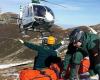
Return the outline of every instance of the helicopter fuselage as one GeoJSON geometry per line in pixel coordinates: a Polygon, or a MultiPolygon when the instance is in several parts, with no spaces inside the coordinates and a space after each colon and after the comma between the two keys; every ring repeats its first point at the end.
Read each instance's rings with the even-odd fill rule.
{"type": "Polygon", "coordinates": [[[48,29],[54,24],[54,20],[55,18],[53,13],[51,9],[46,6],[41,5],[41,4],[32,3],[30,4],[26,5],[28,6],[23,7],[23,8],[20,13],[20,17],[19,26],[22,31],[26,30],[30,28],[35,29],[42,29],[40,28],[44,29],[48,29]]]}

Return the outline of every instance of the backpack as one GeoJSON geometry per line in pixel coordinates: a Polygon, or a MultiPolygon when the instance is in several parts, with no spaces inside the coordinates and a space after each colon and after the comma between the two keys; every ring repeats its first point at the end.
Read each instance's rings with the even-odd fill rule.
{"type": "Polygon", "coordinates": [[[49,69],[45,69],[41,71],[39,70],[25,69],[20,71],[20,75],[19,76],[20,80],[57,80],[57,78],[56,74],[53,70],[49,69]]]}
{"type": "Polygon", "coordinates": [[[81,62],[80,66],[79,73],[84,73],[89,71],[90,63],[90,61],[88,57],[85,57],[81,62]]]}

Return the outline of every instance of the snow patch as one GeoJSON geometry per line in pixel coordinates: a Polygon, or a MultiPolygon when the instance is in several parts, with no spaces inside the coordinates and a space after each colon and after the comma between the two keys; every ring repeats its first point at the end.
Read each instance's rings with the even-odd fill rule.
{"type": "Polygon", "coordinates": [[[32,63],[34,61],[28,60],[30,61],[19,62],[21,63],[16,63],[4,64],[0,64],[0,69],[3,69],[12,67],[22,65],[32,63]]]}

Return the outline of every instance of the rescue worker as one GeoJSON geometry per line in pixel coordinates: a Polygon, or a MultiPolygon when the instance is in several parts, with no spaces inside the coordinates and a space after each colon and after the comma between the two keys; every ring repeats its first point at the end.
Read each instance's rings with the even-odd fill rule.
{"type": "MultiPolygon", "coordinates": [[[[78,74],[79,66],[80,68],[80,63],[83,58],[87,56],[89,56],[90,60],[90,75],[92,75],[92,76],[96,74],[98,74],[99,76],[99,80],[100,80],[100,38],[95,34],[89,33],[90,32],[85,32],[79,29],[74,29],[69,36],[70,42],[68,48],[68,50],[65,57],[64,62],[64,70],[65,70],[67,69],[69,63],[70,64],[71,64],[70,76],[70,80],[79,80],[78,74]],[[92,74],[91,72],[92,70],[92,74]]],[[[63,72],[63,73],[64,75],[65,71],[63,72]]]]}
{"type": "Polygon", "coordinates": [[[34,68],[32,69],[42,70],[40,69],[46,68],[45,61],[49,56],[57,56],[57,52],[55,51],[59,46],[60,48],[61,43],[55,44],[55,37],[51,36],[50,36],[46,39],[48,40],[43,40],[43,44],[39,45],[34,44],[29,42],[24,42],[23,40],[19,39],[20,42],[29,48],[33,50],[39,51],[38,52],[38,54],[35,58],[34,64],[34,68]]]}

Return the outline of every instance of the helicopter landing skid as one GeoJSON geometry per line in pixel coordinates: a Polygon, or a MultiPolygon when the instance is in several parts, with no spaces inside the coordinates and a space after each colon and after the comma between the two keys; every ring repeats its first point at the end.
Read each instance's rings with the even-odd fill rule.
{"type": "Polygon", "coordinates": [[[46,29],[40,28],[35,32],[39,32],[40,33],[40,37],[38,38],[43,38],[53,35],[53,31],[49,30],[51,29],[46,29]]]}

